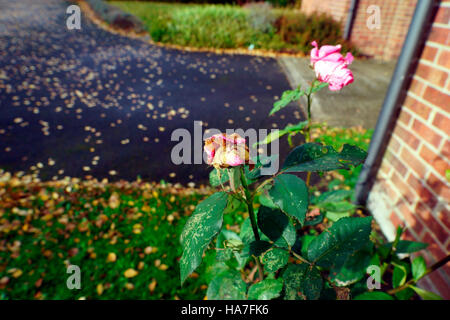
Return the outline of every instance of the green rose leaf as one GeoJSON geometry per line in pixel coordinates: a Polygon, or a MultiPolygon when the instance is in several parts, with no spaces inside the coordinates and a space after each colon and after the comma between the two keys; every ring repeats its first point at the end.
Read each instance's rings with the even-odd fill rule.
{"type": "Polygon", "coordinates": [[[314,88],[311,91],[311,93],[314,93],[328,86],[329,84],[326,82],[319,82],[319,84],[315,84],[314,88]]]}
{"type": "Polygon", "coordinates": [[[254,284],[249,288],[248,295],[248,300],[270,300],[278,297],[279,296],[283,286],[282,279],[266,279],[258,283],[254,284]]]}
{"type": "Polygon", "coordinates": [[[297,124],[293,125],[289,125],[284,128],[284,129],[273,131],[267,135],[265,139],[254,144],[253,145],[254,148],[258,145],[270,144],[273,141],[278,139],[287,134],[294,134],[301,131],[302,130],[307,126],[308,122],[306,121],[302,121],[297,124]]]}
{"type": "Polygon", "coordinates": [[[264,168],[270,168],[274,162],[278,160],[278,155],[264,156],[260,155],[255,159],[257,160],[253,159],[255,163],[255,167],[250,171],[248,166],[245,166],[246,178],[249,180],[248,183],[252,183],[262,176],[261,171],[264,168]]]}
{"type": "Polygon", "coordinates": [[[257,257],[259,256],[272,247],[272,244],[269,242],[260,240],[258,241],[253,241],[246,245],[242,251],[241,256],[243,258],[253,255],[257,257]]]}
{"type": "Polygon", "coordinates": [[[408,287],[404,289],[396,293],[395,292],[395,297],[400,300],[409,300],[414,296],[415,292],[410,288],[408,287]]]}
{"type": "Polygon", "coordinates": [[[394,264],[393,276],[392,279],[393,287],[396,288],[403,285],[406,281],[407,275],[407,271],[406,269],[403,265],[399,264],[394,264]]]}
{"type": "Polygon", "coordinates": [[[285,135],[289,133],[289,131],[285,129],[281,129],[283,130],[278,130],[270,132],[265,138],[265,139],[254,144],[253,143],[253,147],[255,147],[258,145],[270,144],[272,141],[276,140],[285,135]]]}
{"type": "Polygon", "coordinates": [[[269,193],[272,198],[273,203],[279,207],[283,212],[296,219],[303,225],[308,208],[308,190],[306,185],[302,179],[290,174],[282,174],[274,178],[274,186],[269,191],[269,193]]]}
{"type": "Polygon", "coordinates": [[[212,195],[198,205],[192,215],[186,223],[180,237],[181,244],[183,249],[183,253],[180,262],[181,283],[200,265],[204,251],[211,241],[221,230],[223,218],[223,212],[227,204],[228,195],[224,192],[219,192],[212,195]]]}
{"type": "Polygon", "coordinates": [[[301,255],[305,257],[307,257],[307,250],[309,246],[309,245],[316,237],[317,236],[306,234],[300,238],[301,242],[301,255]]]}
{"type": "Polygon", "coordinates": [[[265,190],[263,190],[261,194],[259,196],[259,203],[264,206],[274,209],[279,209],[279,207],[275,204],[274,203],[272,198],[269,194],[269,191],[265,190]]]}
{"type": "Polygon", "coordinates": [[[318,204],[319,207],[322,208],[327,211],[335,212],[339,213],[348,212],[353,212],[356,207],[355,205],[349,202],[345,201],[341,201],[337,202],[327,202],[318,204]]]}
{"type": "Polygon", "coordinates": [[[427,300],[443,300],[440,296],[434,293],[414,286],[410,286],[422,299],[427,300]]]}
{"type": "Polygon", "coordinates": [[[210,173],[209,176],[210,185],[213,187],[216,187],[229,181],[229,176],[227,170],[218,170],[214,168],[210,173]]]}
{"type": "Polygon", "coordinates": [[[394,300],[394,298],[388,294],[384,292],[380,291],[373,291],[369,292],[366,292],[359,295],[354,298],[354,300],[394,300]]]}
{"type": "MultiPolygon", "coordinates": [[[[427,243],[418,242],[405,240],[400,240],[397,245],[396,248],[396,253],[413,253],[419,251],[428,247],[427,243]]],[[[392,248],[393,242],[389,243],[382,245],[388,250],[392,248]]]]}
{"type": "Polygon", "coordinates": [[[347,286],[356,282],[357,282],[365,277],[367,267],[371,264],[371,248],[373,245],[370,241],[369,243],[370,245],[355,252],[349,255],[344,264],[339,268],[332,268],[330,273],[330,277],[333,282],[338,286],[347,286]]]}
{"type": "Polygon", "coordinates": [[[320,266],[327,268],[340,268],[345,262],[350,254],[366,245],[370,241],[369,238],[371,230],[371,225],[372,217],[354,218],[345,217],[337,221],[328,229],[312,240],[308,247],[308,259],[320,266]]]}
{"type": "Polygon", "coordinates": [[[412,271],[413,279],[417,281],[425,275],[427,268],[426,263],[423,257],[421,256],[419,256],[412,261],[412,271]]]}
{"type": "MultiPolygon", "coordinates": [[[[255,241],[255,239],[253,231],[251,224],[250,218],[246,218],[242,224],[241,227],[240,237],[241,239],[244,244],[248,244],[254,241],[255,241]]],[[[268,242],[270,239],[260,232],[260,236],[261,240],[268,242]]]]}
{"type": "Polygon", "coordinates": [[[283,165],[282,171],[287,172],[302,172],[309,171],[313,172],[320,171],[327,171],[341,169],[350,169],[352,164],[354,166],[361,164],[365,160],[367,153],[363,150],[355,146],[344,144],[342,151],[340,152],[335,151],[331,146],[325,146],[314,143],[307,143],[297,147],[289,153],[283,165]]]}
{"type": "Polygon", "coordinates": [[[312,267],[304,263],[300,264],[290,264],[282,275],[285,285],[285,300],[315,300],[319,299],[323,286],[323,281],[319,271],[314,267],[312,267]]]}
{"type": "Polygon", "coordinates": [[[290,220],[283,212],[277,209],[274,209],[263,206],[261,206],[258,211],[258,225],[261,231],[271,240],[279,247],[291,247],[295,244],[296,233],[295,229],[290,220]]]}
{"type": "Polygon", "coordinates": [[[216,255],[216,260],[220,262],[224,262],[229,260],[232,258],[232,254],[233,254],[232,250],[228,248],[219,248],[216,255]]]}
{"type": "Polygon", "coordinates": [[[338,202],[350,197],[353,193],[353,191],[351,190],[339,189],[340,190],[336,190],[328,191],[323,193],[317,197],[314,197],[312,201],[313,204],[319,204],[333,202],[338,202]]]}
{"type": "Polygon", "coordinates": [[[207,290],[207,296],[208,300],[245,300],[246,296],[246,284],[241,278],[240,272],[230,269],[215,276],[210,283],[207,290]]]}
{"type": "Polygon", "coordinates": [[[245,264],[247,259],[241,257],[239,251],[243,250],[244,245],[239,236],[235,232],[228,230],[222,230],[217,239],[217,246],[219,249],[217,252],[216,259],[219,261],[226,261],[230,259],[234,255],[238,263],[238,268],[243,268],[245,264]]]}
{"type": "Polygon", "coordinates": [[[263,261],[265,271],[269,272],[270,273],[275,272],[279,269],[283,267],[287,264],[289,257],[289,252],[286,250],[279,248],[272,248],[272,249],[268,251],[264,254],[262,258],[262,263],[263,261]]]}
{"type": "Polygon", "coordinates": [[[300,87],[296,88],[298,89],[292,90],[288,90],[284,92],[283,92],[282,96],[280,100],[274,103],[274,108],[270,111],[269,116],[275,113],[285,107],[290,103],[297,100],[303,95],[306,93],[300,89],[300,87]]]}

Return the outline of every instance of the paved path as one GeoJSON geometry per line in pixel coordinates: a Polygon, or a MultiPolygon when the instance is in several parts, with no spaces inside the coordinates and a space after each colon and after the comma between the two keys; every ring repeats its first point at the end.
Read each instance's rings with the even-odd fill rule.
{"type": "MultiPolygon", "coordinates": [[[[138,175],[147,179],[185,182],[202,180],[209,174],[206,165],[188,165],[174,166],[170,159],[170,151],[176,143],[170,141],[171,132],[177,128],[185,128],[192,132],[195,119],[203,121],[206,127],[224,130],[228,128],[270,128],[300,121],[300,113],[296,112],[297,120],[293,115],[293,109],[287,108],[269,119],[266,118],[275,99],[290,86],[276,59],[236,55],[218,55],[207,53],[190,53],[153,46],[142,41],[114,35],[102,30],[83,17],[81,30],[66,30],[66,12],[69,2],[57,0],[0,0],[0,168],[12,171],[39,169],[42,179],[69,176],[86,176],[134,179],[138,175]]],[[[286,147],[283,139],[282,150],[286,147]]]]}

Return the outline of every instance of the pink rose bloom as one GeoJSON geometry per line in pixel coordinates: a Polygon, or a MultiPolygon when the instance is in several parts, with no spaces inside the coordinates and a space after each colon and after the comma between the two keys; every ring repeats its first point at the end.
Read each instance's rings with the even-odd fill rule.
{"type": "Polygon", "coordinates": [[[316,76],[319,81],[328,83],[330,91],[337,91],[341,89],[354,81],[353,75],[350,69],[346,68],[351,64],[354,58],[351,53],[347,53],[344,58],[340,52],[342,45],[333,46],[327,45],[323,46],[319,49],[316,40],[311,43],[315,47],[311,51],[311,62],[315,70],[316,76]]]}
{"type": "Polygon", "coordinates": [[[235,133],[231,135],[221,134],[217,134],[205,140],[204,150],[207,155],[207,163],[214,166],[217,169],[238,166],[249,162],[249,153],[248,148],[245,143],[245,139],[235,133]]]}

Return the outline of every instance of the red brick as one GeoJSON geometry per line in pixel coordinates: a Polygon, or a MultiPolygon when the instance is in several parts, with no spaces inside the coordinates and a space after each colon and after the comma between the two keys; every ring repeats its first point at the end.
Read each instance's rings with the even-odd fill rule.
{"type": "Polygon", "coordinates": [[[383,174],[387,176],[389,173],[392,167],[387,161],[383,161],[380,167],[379,171],[383,174]]]}
{"type": "Polygon", "coordinates": [[[401,219],[396,215],[395,211],[392,211],[390,217],[390,219],[396,229],[397,229],[398,226],[403,226],[403,223],[401,219]]]}
{"type": "Polygon", "coordinates": [[[398,137],[405,142],[413,149],[415,150],[419,146],[420,142],[415,136],[408,131],[397,125],[394,131],[394,135],[398,137]]]}
{"type": "Polygon", "coordinates": [[[448,69],[450,69],[450,50],[445,50],[443,48],[439,55],[438,62],[438,64],[448,69]]]}
{"type": "Polygon", "coordinates": [[[420,121],[416,119],[412,124],[412,128],[416,134],[437,148],[442,140],[442,136],[431,129],[425,124],[420,121]]]}
{"type": "Polygon", "coordinates": [[[394,188],[393,189],[389,183],[383,183],[382,186],[382,188],[385,192],[389,198],[392,202],[396,202],[398,199],[398,193],[394,188]]]}
{"type": "Polygon", "coordinates": [[[407,128],[409,125],[409,123],[411,119],[411,117],[406,111],[402,110],[400,113],[399,117],[399,121],[402,122],[407,128]]]}
{"type": "Polygon", "coordinates": [[[424,92],[425,84],[420,80],[418,80],[413,78],[413,79],[410,84],[409,90],[418,96],[422,96],[423,90],[424,92]]]}
{"type": "Polygon", "coordinates": [[[448,29],[440,27],[434,26],[433,26],[429,36],[428,41],[436,42],[441,44],[446,45],[449,43],[449,36],[448,29]]]}
{"type": "Polygon", "coordinates": [[[421,59],[427,60],[431,62],[433,62],[436,56],[436,54],[438,50],[437,48],[429,46],[426,46],[423,51],[422,54],[421,59]]]}
{"type": "Polygon", "coordinates": [[[450,158],[450,140],[446,140],[441,149],[441,153],[442,155],[448,157],[446,158],[450,158]]]}
{"type": "Polygon", "coordinates": [[[443,131],[448,135],[450,136],[450,118],[440,112],[437,112],[434,117],[433,124],[436,127],[443,131]]]}
{"type": "MultiPolygon", "coordinates": [[[[418,286],[423,289],[434,293],[437,294],[439,294],[439,292],[433,287],[431,281],[427,278],[429,277],[423,277],[425,278],[421,278],[417,283],[418,286]]],[[[427,265],[431,264],[430,263],[429,264],[425,255],[425,260],[427,261],[427,265]]]]}
{"type": "Polygon", "coordinates": [[[416,207],[416,212],[427,227],[440,242],[441,244],[445,244],[446,241],[448,237],[448,234],[446,230],[439,223],[436,219],[431,213],[423,204],[419,203],[416,207]]]}
{"type": "MultiPolygon", "coordinates": [[[[439,294],[442,298],[446,300],[450,300],[450,291],[448,287],[448,282],[441,276],[442,268],[440,270],[433,272],[426,276],[430,278],[430,279],[433,284],[439,292],[439,294]]],[[[450,263],[449,261],[443,269],[444,268],[450,268],[450,263]]]]}
{"type": "Polygon", "coordinates": [[[436,14],[434,21],[435,23],[439,23],[448,25],[450,22],[450,8],[441,6],[436,14]]]}
{"type": "Polygon", "coordinates": [[[389,155],[387,158],[397,172],[402,176],[403,176],[407,173],[407,169],[403,163],[393,154],[389,153],[389,155]]]}
{"type": "Polygon", "coordinates": [[[448,77],[448,73],[443,71],[436,68],[431,67],[420,62],[418,68],[417,66],[416,75],[417,75],[423,79],[428,81],[435,85],[440,87],[444,87],[447,79],[448,77]]]}
{"type": "Polygon", "coordinates": [[[431,108],[427,106],[415,99],[410,96],[407,96],[407,97],[404,104],[408,109],[412,111],[416,114],[421,117],[425,120],[427,120],[431,111],[431,108]]]}
{"type": "Polygon", "coordinates": [[[423,229],[423,226],[419,219],[411,212],[407,205],[405,201],[401,201],[398,205],[399,211],[400,209],[401,214],[405,219],[409,227],[410,226],[416,233],[416,234],[420,235],[423,229]]]}
{"type": "Polygon", "coordinates": [[[405,148],[403,148],[400,157],[407,165],[410,168],[417,173],[420,177],[424,177],[427,171],[426,167],[420,161],[417,155],[414,155],[409,151],[405,148]]]}
{"type": "MultiPolygon", "coordinates": [[[[421,179],[417,179],[414,175],[410,174],[407,180],[408,185],[412,188],[419,197],[422,202],[428,205],[429,208],[433,209],[437,203],[438,202],[436,198],[427,188],[423,183],[421,179]]],[[[416,203],[419,201],[415,201],[416,203]]]]}
{"type": "Polygon", "coordinates": [[[439,178],[435,175],[431,172],[427,180],[427,185],[437,194],[443,198],[450,202],[450,189],[445,183],[445,177],[439,178]]]}
{"type": "Polygon", "coordinates": [[[423,95],[424,99],[448,112],[450,112],[450,95],[435,89],[431,87],[427,86],[423,95]]]}
{"type": "Polygon", "coordinates": [[[443,177],[445,177],[445,172],[449,167],[449,163],[426,146],[422,145],[420,152],[420,157],[426,161],[429,164],[443,177]]]}
{"type": "Polygon", "coordinates": [[[439,257],[437,257],[431,252],[436,252],[438,255],[439,249],[439,247],[436,240],[432,237],[429,231],[426,231],[422,236],[422,242],[424,242],[428,244],[428,246],[426,249],[428,254],[429,253],[431,255],[433,262],[435,262],[439,260],[439,257]]]}
{"type": "MultiPolygon", "coordinates": [[[[407,228],[403,234],[402,236],[402,240],[416,241],[420,241],[420,238],[416,237],[411,231],[411,229],[407,228]]],[[[422,223],[418,220],[417,221],[418,223],[422,223]]]]}
{"type": "MultiPolygon", "coordinates": [[[[450,228],[450,210],[449,212],[446,208],[442,208],[442,209],[438,214],[438,218],[449,230],[450,228]]],[[[450,243],[449,241],[449,245],[450,247],[450,243]]]]}
{"type": "Polygon", "coordinates": [[[403,198],[409,203],[412,204],[416,202],[417,202],[418,197],[412,190],[404,181],[402,177],[395,172],[394,172],[392,176],[391,181],[393,185],[398,191],[403,198]]]}
{"type": "Polygon", "coordinates": [[[439,294],[443,299],[448,300],[450,299],[450,292],[447,281],[443,278],[441,274],[442,270],[441,269],[444,268],[450,268],[450,262],[446,264],[446,266],[441,268],[440,270],[433,272],[427,275],[427,276],[439,292],[439,294]]]}
{"type": "Polygon", "coordinates": [[[389,150],[392,150],[392,152],[396,153],[398,152],[400,148],[400,144],[397,138],[393,135],[392,135],[388,146],[389,150]]]}

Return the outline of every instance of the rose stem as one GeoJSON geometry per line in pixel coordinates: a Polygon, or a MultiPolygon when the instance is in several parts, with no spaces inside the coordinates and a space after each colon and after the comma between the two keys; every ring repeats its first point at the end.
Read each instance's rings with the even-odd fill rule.
{"type": "MultiPolygon", "coordinates": [[[[255,238],[256,241],[260,241],[260,238],[259,233],[257,227],[256,219],[253,207],[253,199],[248,187],[248,184],[245,175],[245,171],[241,165],[240,172],[241,170],[241,182],[244,189],[246,202],[248,209],[250,219],[252,228],[255,238]]],[[[262,281],[264,277],[264,272],[263,267],[260,262],[258,257],[254,257],[258,268],[259,276],[260,280],[262,281]]]]}

